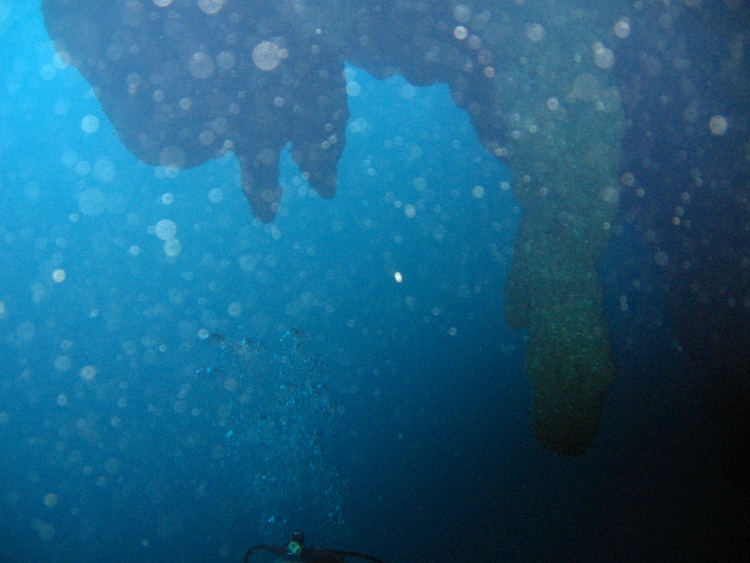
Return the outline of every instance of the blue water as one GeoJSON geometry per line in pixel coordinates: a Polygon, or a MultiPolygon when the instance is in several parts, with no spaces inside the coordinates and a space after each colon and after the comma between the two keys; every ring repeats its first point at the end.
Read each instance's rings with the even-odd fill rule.
{"type": "Polygon", "coordinates": [[[397,76],[381,82],[352,66],[346,72],[356,87],[336,198],[322,201],[306,184],[287,153],[282,162],[283,207],[273,225],[255,222],[239,187],[239,167],[231,157],[178,173],[142,165],[126,151],[83,78],[57,61],[35,2],[0,3],[0,187],[3,195],[0,216],[0,518],[0,559],[9,561],[240,561],[246,547],[261,542],[284,544],[293,528],[304,528],[311,543],[372,553],[387,561],[615,561],[685,559],[703,544],[692,532],[710,520],[717,492],[710,428],[699,399],[704,383],[691,371],[671,335],[662,300],[663,281],[649,254],[625,225],[601,265],[618,369],[596,441],[584,457],[564,458],[543,450],[532,438],[528,420],[530,389],[523,371],[524,334],[504,325],[503,292],[520,211],[509,188],[510,173],[480,147],[465,113],[453,106],[447,86],[415,88],[397,76]],[[262,366],[200,338],[210,334],[262,343],[267,355],[262,366]],[[305,357],[291,367],[277,348],[292,328],[305,332],[305,357]],[[325,414],[320,393],[278,394],[291,402],[270,407],[275,384],[325,384],[325,414]],[[228,379],[259,388],[255,401],[240,402],[228,379]],[[175,224],[174,238],[161,240],[156,226],[165,219],[175,224]],[[332,497],[342,512],[331,517],[324,502],[332,497]]]}

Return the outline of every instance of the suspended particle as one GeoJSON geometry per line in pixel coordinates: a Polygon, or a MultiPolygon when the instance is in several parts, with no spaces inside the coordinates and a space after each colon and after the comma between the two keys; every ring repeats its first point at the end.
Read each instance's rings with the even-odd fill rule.
{"type": "Polygon", "coordinates": [[[280,64],[281,58],[281,49],[275,44],[269,41],[263,41],[256,46],[253,50],[252,55],[253,62],[259,69],[267,71],[273,70],[280,64]]]}

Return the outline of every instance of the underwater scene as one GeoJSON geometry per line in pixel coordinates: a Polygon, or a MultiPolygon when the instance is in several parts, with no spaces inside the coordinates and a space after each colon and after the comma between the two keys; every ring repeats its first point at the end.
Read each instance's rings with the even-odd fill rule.
{"type": "Polygon", "coordinates": [[[747,0],[382,0],[0,0],[0,561],[266,562],[741,561],[750,547],[750,483],[744,473],[750,445],[750,10],[747,0]]]}

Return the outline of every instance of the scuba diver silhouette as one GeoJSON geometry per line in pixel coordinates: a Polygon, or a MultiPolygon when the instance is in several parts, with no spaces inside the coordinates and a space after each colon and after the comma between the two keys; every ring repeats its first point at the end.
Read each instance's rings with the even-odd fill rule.
{"type": "Polygon", "coordinates": [[[258,545],[250,548],[245,554],[243,558],[243,563],[249,563],[250,557],[253,553],[262,550],[270,552],[282,558],[286,561],[297,561],[307,563],[346,563],[345,557],[353,557],[377,563],[384,563],[381,560],[369,555],[351,551],[346,551],[309,547],[305,546],[305,537],[302,531],[297,530],[292,533],[292,537],[286,547],[271,545],[258,545]]]}

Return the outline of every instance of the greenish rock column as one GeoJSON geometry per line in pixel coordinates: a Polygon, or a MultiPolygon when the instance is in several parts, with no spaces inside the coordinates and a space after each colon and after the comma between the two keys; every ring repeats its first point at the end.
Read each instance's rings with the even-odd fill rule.
{"type": "Polygon", "coordinates": [[[540,444],[551,450],[568,456],[584,453],[595,436],[604,401],[604,394],[614,375],[608,324],[603,308],[603,292],[596,265],[605,249],[617,217],[619,158],[623,121],[618,90],[608,86],[608,71],[596,67],[592,43],[575,45],[547,40],[543,49],[530,53],[524,70],[528,74],[518,80],[501,82],[501,98],[510,101],[511,111],[505,114],[510,131],[506,158],[514,175],[513,193],[523,209],[507,290],[506,318],[511,328],[528,329],[525,368],[532,384],[532,429],[540,444]]]}

